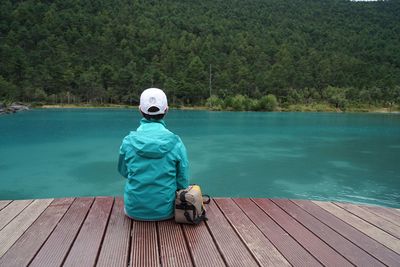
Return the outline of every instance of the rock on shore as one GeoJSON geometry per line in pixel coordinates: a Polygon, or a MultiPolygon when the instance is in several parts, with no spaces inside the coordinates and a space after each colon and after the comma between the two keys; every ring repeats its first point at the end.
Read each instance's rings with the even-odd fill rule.
{"type": "Polygon", "coordinates": [[[30,109],[29,106],[25,105],[21,103],[13,103],[9,106],[7,106],[3,103],[0,103],[0,115],[5,114],[15,113],[21,111],[29,110],[30,109]]]}

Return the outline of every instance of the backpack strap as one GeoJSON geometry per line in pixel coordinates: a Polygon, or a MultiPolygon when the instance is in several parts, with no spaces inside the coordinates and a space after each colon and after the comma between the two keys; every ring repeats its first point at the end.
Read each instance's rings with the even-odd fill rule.
{"type": "Polygon", "coordinates": [[[203,204],[209,204],[211,199],[209,195],[204,194],[203,196],[202,194],[203,200],[203,204]],[[203,199],[206,198],[206,200],[203,199]]]}
{"type": "Polygon", "coordinates": [[[181,192],[179,196],[181,202],[186,203],[187,202],[185,196],[185,194],[189,191],[185,190],[181,192]]]}
{"type": "Polygon", "coordinates": [[[208,221],[208,219],[205,214],[205,210],[203,210],[201,215],[197,217],[196,214],[196,209],[193,209],[193,218],[196,218],[193,220],[191,219],[188,212],[186,210],[185,212],[185,216],[187,220],[195,224],[199,224],[202,221],[208,221]]]}
{"type": "Polygon", "coordinates": [[[187,204],[188,203],[184,203],[176,205],[175,206],[176,208],[184,210],[184,215],[187,221],[194,224],[198,224],[202,221],[207,221],[208,219],[205,214],[205,210],[203,210],[201,215],[197,217],[197,215],[196,217],[197,211],[195,207],[187,204]],[[189,212],[192,211],[194,220],[191,218],[189,212]]]}

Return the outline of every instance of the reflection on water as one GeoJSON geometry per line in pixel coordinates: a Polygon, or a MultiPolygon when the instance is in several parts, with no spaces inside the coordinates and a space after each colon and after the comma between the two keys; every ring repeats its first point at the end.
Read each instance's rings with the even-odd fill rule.
{"type": "MultiPolygon", "coordinates": [[[[201,184],[205,192],[213,196],[230,197],[254,197],[299,198],[361,202],[400,207],[400,128],[400,115],[376,114],[292,113],[280,113],[181,111],[173,111],[168,114],[166,121],[168,128],[181,136],[188,149],[191,172],[191,182],[201,184]]],[[[125,180],[116,172],[116,164],[120,142],[127,133],[137,127],[140,118],[137,110],[39,110],[0,117],[0,199],[15,199],[72,196],[122,195],[125,180]]]]}

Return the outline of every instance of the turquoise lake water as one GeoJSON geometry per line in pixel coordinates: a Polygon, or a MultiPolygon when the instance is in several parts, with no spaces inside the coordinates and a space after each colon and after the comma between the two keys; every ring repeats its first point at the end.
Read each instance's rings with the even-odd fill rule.
{"type": "MultiPolygon", "coordinates": [[[[400,114],[288,113],[219,112],[171,110],[165,120],[169,129],[181,136],[187,148],[190,161],[192,183],[199,183],[206,194],[222,197],[258,197],[333,200],[369,203],[400,208],[400,114]]],[[[124,180],[116,171],[119,145],[122,139],[129,131],[137,128],[140,116],[136,109],[52,109],[48,110],[35,110],[9,115],[0,116],[0,199],[16,199],[79,196],[122,195],[124,180]]]]}

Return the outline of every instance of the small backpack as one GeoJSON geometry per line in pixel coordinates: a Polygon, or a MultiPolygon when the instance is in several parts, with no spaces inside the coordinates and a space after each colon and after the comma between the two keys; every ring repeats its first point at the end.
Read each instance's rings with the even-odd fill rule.
{"type": "Polygon", "coordinates": [[[203,195],[207,198],[205,202],[199,185],[190,185],[188,188],[180,190],[176,192],[175,209],[175,221],[178,223],[194,224],[198,224],[202,221],[206,221],[207,220],[205,207],[204,204],[208,204],[210,201],[210,197],[207,195],[203,195]]]}

